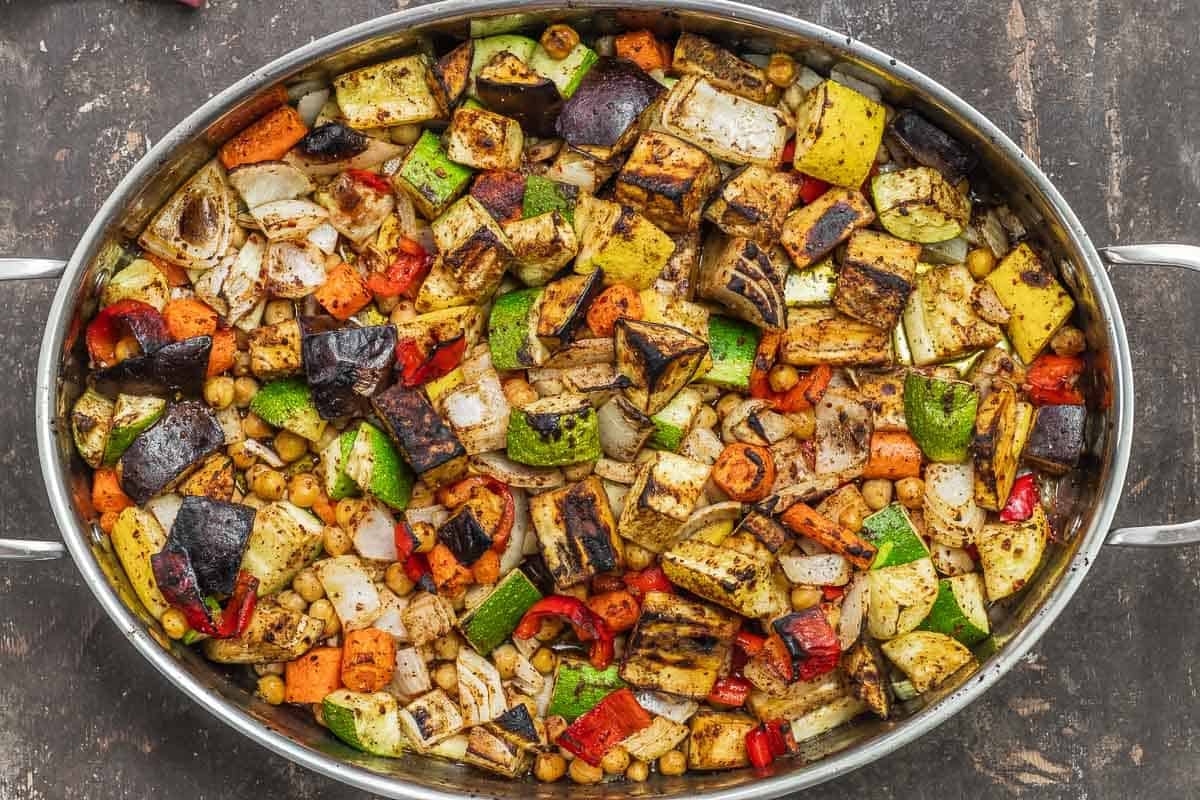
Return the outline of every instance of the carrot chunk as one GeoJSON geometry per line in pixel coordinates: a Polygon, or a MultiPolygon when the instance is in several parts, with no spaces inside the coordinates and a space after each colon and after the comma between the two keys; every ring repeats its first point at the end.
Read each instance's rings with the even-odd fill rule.
{"type": "Polygon", "coordinates": [[[895,480],[907,477],[919,477],[921,472],[922,452],[911,435],[903,431],[876,431],[871,438],[869,459],[862,476],[867,479],[882,478],[895,480]]]}
{"type": "Polygon", "coordinates": [[[115,469],[102,468],[94,471],[92,487],[92,502],[95,509],[100,512],[119,512],[126,508],[135,505],[122,489],[115,469]]]}
{"type": "Polygon", "coordinates": [[[207,373],[209,377],[219,375],[233,367],[236,359],[237,345],[236,333],[231,329],[219,329],[212,334],[212,344],[209,359],[207,373]]]}
{"type": "Polygon", "coordinates": [[[358,692],[378,692],[392,680],[396,664],[395,642],[390,633],[374,628],[367,628],[346,633],[343,641],[341,667],[341,681],[350,690],[358,692]]]}
{"type": "Polygon", "coordinates": [[[285,701],[289,703],[300,703],[309,704],[322,702],[325,697],[341,687],[342,649],[335,647],[318,647],[310,650],[299,658],[285,664],[285,701]]]}
{"type": "Polygon", "coordinates": [[[741,443],[735,443],[726,447],[718,457],[712,471],[712,480],[731,498],[740,502],[755,502],[764,498],[769,494],[776,478],[776,470],[770,451],[764,447],[741,443]]]}
{"type": "Polygon", "coordinates": [[[199,299],[191,298],[182,298],[168,302],[162,312],[169,334],[177,341],[205,335],[211,336],[216,332],[218,317],[216,311],[199,299]]]}
{"type": "Polygon", "coordinates": [[[591,305],[586,314],[587,323],[597,337],[608,337],[613,335],[615,323],[619,318],[640,319],[644,316],[644,309],[638,292],[630,286],[623,284],[615,284],[602,292],[591,305]]]}
{"type": "Polygon", "coordinates": [[[868,569],[876,553],[875,546],[801,502],[793,505],[784,512],[781,519],[785,526],[797,534],[812,539],[831,551],[842,555],[855,566],[861,569],[868,569]]]}
{"type": "Polygon", "coordinates": [[[240,132],[222,146],[219,152],[221,162],[228,170],[240,165],[280,159],[309,132],[296,109],[284,104],[240,132]]]}
{"type": "Polygon", "coordinates": [[[666,44],[660,41],[648,30],[637,30],[618,35],[615,39],[615,51],[617,56],[633,61],[641,68],[646,71],[657,69],[665,70],[671,63],[671,53],[666,44]]]}
{"type": "Polygon", "coordinates": [[[344,262],[327,271],[327,280],[314,293],[314,297],[335,319],[344,320],[348,319],[367,305],[372,299],[372,293],[358,271],[344,262]]]}

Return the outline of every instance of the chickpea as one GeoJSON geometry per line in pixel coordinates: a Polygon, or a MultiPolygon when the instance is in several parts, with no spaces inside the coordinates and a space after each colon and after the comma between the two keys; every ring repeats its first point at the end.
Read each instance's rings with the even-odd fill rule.
{"type": "Polygon", "coordinates": [[[349,528],[360,507],[359,501],[354,498],[344,498],[338,501],[335,511],[336,519],[338,525],[343,528],[349,528]]]}
{"type": "Polygon", "coordinates": [[[788,54],[779,52],[771,54],[766,70],[767,79],[774,85],[785,90],[795,82],[798,71],[796,61],[788,54]]]}
{"type": "Polygon", "coordinates": [[[352,541],[345,529],[339,526],[330,525],[325,527],[323,533],[323,545],[325,552],[331,556],[339,556],[348,553],[352,547],[352,541]]]}
{"type": "Polygon", "coordinates": [[[180,610],[173,608],[169,608],[162,615],[160,622],[164,631],[169,638],[175,640],[179,640],[187,633],[189,626],[185,616],[180,610]]]}
{"type": "Polygon", "coordinates": [[[136,339],[132,335],[119,339],[114,348],[114,354],[116,361],[120,362],[135,357],[141,353],[141,349],[136,339]]]}
{"type": "Polygon", "coordinates": [[[295,313],[293,304],[290,300],[282,299],[276,299],[268,302],[265,308],[263,318],[266,325],[273,325],[293,318],[295,313]]]}
{"type": "Polygon", "coordinates": [[[436,530],[429,522],[416,522],[409,527],[416,539],[417,543],[416,552],[423,553],[429,553],[437,543],[436,530]]]}
{"type": "Polygon", "coordinates": [[[303,568],[292,581],[292,589],[306,601],[311,604],[324,597],[325,591],[313,568],[303,568]]]}
{"type": "Polygon", "coordinates": [[[549,648],[541,647],[534,654],[530,660],[533,667],[540,673],[544,675],[549,674],[554,671],[557,659],[554,653],[549,648]]]}
{"type": "Polygon", "coordinates": [[[550,26],[545,30],[540,38],[540,43],[546,52],[552,59],[559,60],[565,59],[580,42],[579,34],[569,25],[561,24],[555,24],[550,26]]]}
{"type": "Polygon", "coordinates": [[[316,477],[311,473],[299,473],[291,479],[288,490],[288,500],[300,508],[311,508],[320,498],[321,490],[316,477]]]}
{"type": "Polygon", "coordinates": [[[874,511],[878,511],[890,504],[893,493],[893,485],[891,481],[886,479],[872,479],[863,482],[861,492],[864,500],[869,508],[874,511]]]}
{"type": "Polygon", "coordinates": [[[713,407],[708,405],[702,405],[697,415],[694,427],[711,429],[715,427],[719,421],[717,413],[713,407]]]}
{"type": "Polygon", "coordinates": [[[504,680],[510,680],[515,674],[519,658],[519,653],[512,644],[503,644],[491,652],[492,659],[500,676],[504,680]]]}
{"type": "Polygon", "coordinates": [[[433,650],[436,658],[440,660],[451,661],[457,658],[462,643],[456,634],[452,633],[441,637],[434,641],[433,646],[433,650]]]}
{"type": "Polygon", "coordinates": [[[286,687],[283,679],[277,675],[265,675],[258,680],[257,687],[257,693],[260,698],[271,705],[279,705],[283,703],[285,698],[286,687]]]}
{"type": "Polygon", "coordinates": [[[851,505],[843,509],[839,514],[838,521],[841,527],[853,532],[858,532],[862,527],[863,521],[863,517],[859,509],[851,505]]]}
{"type": "Polygon", "coordinates": [[[306,612],[308,616],[324,621],[323,638],[335,635],[340,631],[340,619],[337,615],[336,611],[328,599],[321,598],[311,604],[306,612]]]}
{"type": "Polygon", "coordinates": [[[400,562],[396,562],[388,566],[385,572],[385,583],[389,589],[398,596],[405,596],[409,594],[413,591],[415,584],[408,576],[405,570],[404,564],[400,562]]]}
{"type": "Polygon", "coordinates": [[[234,379],[228,376],[217,376],[208,379],[204,385],[203,394],[205,402],[211,407],[220,410],[227,408],[233,403],[235,394],[234,387],[235,383],[234,379]]]}
{"type": "Polygon", "coordinates": [[[771,368],[768,374],[768,380],[771,390],[778,392],[785,392],[795,387],[799,382],[799,375],[795,367],[788,364],[777,364],[771,368]]]}
{"type": "Polygon", "coordinates": [[[377,296],[375,300],[375,306],[381,314],[388,315],[397,307],[401,300],[400,296],[377,296]]]}
{"type": "Polygon", "coordinates": [[[977,280],[981,280],[989,274],[995,268],[996,260],[990,247],[984,246],[972,250],[967,254],[966,265],[971,275],[977,280]]]}
{"type": "Polygon", "coordinates": [[[810,407],[787,415],[794,427],[794,433],[798,438],[803,440],[812,438],[815,434],[816,423],[815,416],[815,409],[810,407]]]}
{"type": "Polygon", "coordinates": [[[647,780],[649,776],[649,767],[647,763],[639,760],[633,760],[630,764],[625,773],[625,777],[632,782],[643,782],[647,780]]]}
{"type": "Polygon", "coordinates": [[[256,439],[270,437],[274,429],[257,415],[253,413],[249,413],[242,419],[242,428],[247,437],[256,439]]]}
{"type": "Polygon", "coordinates": [[[537,755],[534,766],[534,774],[538,781],[550,783],[558,781],[566,774],[567,764],[564,758],[556,753],[544,752],[537,755]]]}
{"type": "Polygon", "coordinates": [[[410,321],[417,316],[414,304],[411,300],[401,299],[391,311],[389,315],[389,321],[394,324],[397,324],[410,321]]]}
{"type": "Polygon", "coordinates": [[[543,642],[551,641],[557,638],[562,632],[565,626],[563,620],[549,617],[542,620],[538,632],[534,635],[538,641],[543,642]]]}
{"type": "Polygon", "coordinates": [[[434,681],[438,687],[449,693],[456,693],[458,682],[457,668],[454,662],[447,661],[440,664],[434,672],[434,681]]]}
{"type": "Polygon", "coordinates": [[[256,463],[257,457],[245,447],[245,442],[239,442],[229,446],[227,451],[237,469],[247,470],[256,463]]]}
{"type": "Polygon", "coordinates": [[[623,747],[618,746],[608,751],[602,759],[600,766],[604,773],[615,775],[623,774],[628,768],[631,762],[631,758],[629,754],[623,747]]]}
{"type": "Polygon", "coordinates": [[[561,715],[552,715],[545,718],[545,727],[548,741],[552,744],[556,742],[559,737],[569,725],[561,715]]]}
{"type": "Polygon", "coordinates": [[[308,442],[302,437],[290,431],[282,430],[274,437],[274,447],[281,459],[288,463],[292,463],[305,455],[308,450],[308,442]]]}
{"type": "Polygon", "coordinates": [[[719,417],[723,419],[738,405],[744,400],[740,395],[731,393],[725,395],[717,402],[716,411],[719,417]]]}
{"type": "Polygon", "coordinates": [[[820,589],[810,586],[796,586],[791,590],[790,597],[791,604],[794,611],[802,611],[815,606],[819,604],[823,596],[820,589]]]}
{"type": "Polygon", "coordinates": [[[298,593],[291,589],[287,589],[279,592],[276,598],[277,602],[282,606],[296,612],[303,613],[308,609],[308,603],[298,593]]]}
{"type": "Polygon", "coordinates": [[[676,776],[684,774],[687,768],[686,756],[680,750],[672,750],[665,754],[659,758],[659,769],[662,774],[666,776],[676,776]]]}
{"type": "Polygon", "coordinates": [[[1061,356],[1074,356],[1083,353],[1087,348],[1086,338],[1082,331],[1072,326],[1063,326],[1051,339],[1050,346],[1055,354],[1061,356]]]}
{"type": "Polygon", "coordinates": [[[272,501],[282,499],[286,488],[286,480],[281,472],[268,468],[261,468],[255,475],[251,482],[251,488],[254,493],[264,500],[272,501]]]}
{"type": "Polygon", "coordinates": [[[508,402],[515,407],[521,407],[538,399],[538,394],[524,378],[511,378],[503,382],[502,387],[508,402]]]}
{"type": "Polygon", "coordinates": [[[248,407],[259,389],[258,381],[251,377],[240,377],[235,380],[234,390],[235,390],[234,404],[239,408],[244,408],[248,407]]]}
{"type": "Polygon", "coordinates": [[[627,565],[630,569],[637,570],[647,569],[653,562],[655,556],[651,551],[630,542],[626,542],[625,547],[625,557],[627,565]]]}
{"type": "Polygon", "coordinates": [[[895,482],[895,491],[897,499],[908,509],[919,509],[923,506],[924,483],[920,478],[908,477],[895,482]]]}
{"type": "Polygon", "coordinates": [[[600,782],[603,778],[604,772],[600,767],[594,767],[582,759],[577,758],[572,761],[568,770],[569,775],[572,781],[579,784],[592,784],[600,782]]]}

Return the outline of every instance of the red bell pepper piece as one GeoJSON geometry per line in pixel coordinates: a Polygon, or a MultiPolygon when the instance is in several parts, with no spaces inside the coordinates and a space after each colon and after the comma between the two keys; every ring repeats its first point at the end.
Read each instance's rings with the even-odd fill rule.
{"type": "Polygon", "coordinates": [[[674,593],[674,586],[667,577],[660,566],[655,565],[639,571],[628,571],[622,577],[626,587],[635,597],[641,598],[646,594],[653,591],[669,593],[674,593]]]}
{"type": "Polygon", "coordinates": [[[128,334],[133,335],[145,353],[152,353],[172,340],[161,314],[154,307],[140,301],[127,299],[108,306],[101,310],[88,325],[85,336],[89,355],[98,366],[108,366],[115,362],[115,347],[119,339],[128,334]]]}
{"type": "Polygon", "coordinates": [[[821,180],[805,174],[801,174],[803,181],[800,191],[800,198],[805,205],[809,205],[825,193],[829,188],[830,184],[821,180]]]}
{"type": "Polygon", "coordinates": [[[781,159],[780,163],[783,168],[790,169],[794,160],[796,143],[794,136],[787,141],[781,155],[781,159]]]}
{"type": "Polygon", "coordinates": [[[781,639],[791,661],[792,679],[807,681],[831,671],[837,667],[841,651],[835,632],[820,608],[814,607],[801,612],[790,614],[775,621],[772,626],[781,639]]]}
{"type": "Polygon", "coordinates": [[[796,385],[786,392],[777,392],[770,387],[768,374],[775,362],[781,336],[779,332],[768,331],[763,333],[755,356],[749,381],[751,397],[768,400],[776,410],[785,413],[797,412],[816,405],[824,394],[832,377],[832,369],[827,365],[819,365],[810,370],[796,385]]]}
{"type": "Polygon", "coordinates": [[[546,618],[560,618],[569,623],[580,641],[590,642],[589,661],[594,668],[600,670],[604,669],[612,662],[614,653],[614,634],[603,619],[592,611],[583,601],[573,597],[561,595],[552,595],[537,602],[527,610],[514,632],[515,637],[526,639],[533,637],[538,631],[542,620],[546,618]]]}
{"type": "Polygon", "coordinates": [[[385,271],[372,273],[367,280],[367,287],[375,295],[385,297],[415,297],[423,281],[430,269],[433,259],[418,242],[403,236],[399,241],[397,255],[385,271]]]}
{"type": "Polygon", "coordinates": [[[1035,506],[1040,505],[1040,497],[1034,473],[1027,473],[1017,478],[1014,483],[1005,506],[999,515],[1002,522],[1019,522],[1027,520],[1033,515],[1035,506]]]}
{"type": "Polygon", "coordinates": [[[557,744],[593,766],[597,766],[608,752],[629,736],[651,725],[651,715],[638,703],[630,688],[623,688],[609,694],[590,710],[575,720],[556,740],[557,744]]]}
{"type": "Polygon", "coordinates": [[[750,682],[743,677],[731,675],[717,679],[707,698],[709,702],[732,707],[738,707],[744,705],[752,688],[750,682]]]}
{"type": "Polygon", "coordinates": [[[775,757],[772,753],[769,739],[766,730],[760,726],[748,732],[745,739],[748,758],[755,769],[766,770],[773,762],[775,757]]]}
{"type": "Polygon", "coordinates": [[[844,596],[844,588],[839,586],[823,586],[821,589],[824,601],[832,601],[844,596]]]}
{"type": "Polygon", "coordinates": [[[491,549],[502,554],[510,537],[515,518],[515,502],[510,487],[492,476],[476,475],[464,479],[452,485],[438,489],[437,498],[440,503],[450,509],[456,508],[468,499],[471,493],[477,488],[491,492],[500,498],[502,505],[501,515],[494,531],[491,532],[492,542],[491,549]]]}
{"type": "Polygon", "coordinates": [[[1062,356],[1051,354],[1045,354],[1036,358],[1026,374],[1025,387],[1032,402],[1036,405],[1083,405],[1086,401],[1078,386],[1085,368],[1084,358],[1077,356],[1062,356]]]}
{"type": "Polygon", "coordinates": [[[240,636],[245,630],[256,607],[258,579],[241,569],[237,577],[233,595],[224,607],[216,638],[226,638],[240,636]]]}
{"type": "Polygon", "coordinates": [[[735,635],[734,644],[747,655],[751,657],[756,656],[762,652],[766,642],[766,638],[745,630],[741,630],[735,635]]]}
{"type": "Polygon", "coordinates": [[[422,553],[411,553],[404,561],[404,567],[406,575],[409,579],[415,583],[419,583],[425,577],[431,574],[431,569],[426,554],[422,553]]]}
{"type": "Polygon", "coordinates": [[[346,170],[346,174],[355,181],[376,191],[385,194],[392,194],[392,187],[386,178],[379,174],[368,170],[356,169],[346,170]]]}
{"type": "Polygon", "coordinates": [[[151,557],[151,563],[156,583],[163,596],[174,607],[182,611],[192,629],[215,638],[229,638],[241,635],[249,621],[256,606],[258,579],[243,570],[239,571],[232,596],[221,611],[219,622],[215,624],[204,599],[200,594],[197,578],[190,558],[184,550],[164,550],[151,557]]]}
{"type": "Polygon", "coordinates": [[[790,732],[790,726],[787,722],[780,720],[775,720],[763,723],[763,728],[766,734],[770,751],[773,757],[778,757],[788,753],[788,747],[786,731],[790,732]]]}
{"type": "Polygon", "coordinates": [[[444,342],[439,342],[434,345],[432,353],[426,355],[419,343],[415,339],[407,338],[398,341],[396,348],[398,362],[401,368],[401,384],[407,388],[412,388],[444,376],[453,370],[459,364],[466,349],[467,343],[465,337],[459,336],[444,342]]]}
{"type": "Polygon", "coordinates": [[[393,534],[395,547],[397,552],[397,561],[404,562],[415,552],[418,543],[413,532],[406,522],[402,520],[395,525],[393,534]]]}

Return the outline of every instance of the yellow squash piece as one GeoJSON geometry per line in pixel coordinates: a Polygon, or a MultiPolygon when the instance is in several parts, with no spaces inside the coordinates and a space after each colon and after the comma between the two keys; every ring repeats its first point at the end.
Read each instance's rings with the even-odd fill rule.
{"type": "Polygon", "coordinates": [[[1027,364],[1032,362],[1071,314],[1074,307],[1073,300],[1029,245],[1023,243],[1008,254],[991,274],[985,278],[1011,316],[1008,326],[1008,334],[1019,357],[1027,364]]]}
{"type": "Polygon", "coordinates": [[[886,119],[884,107],[852,89],[827,79],[810,91],[796,112],[797,129],[794,166],[799,171],[838,186],[857,188],[867,179],[882,140],[886,119]]]}
{"type": "Polygon", "coordinates": [[[170,607],[156,584],[151,563],[151,556],[161,551],[166,544],[167,536],[155,517],[150,513],[136,507],[128,507],[121,512],[111,534],[111,540],[119,560],[135,592],[148,612],[157,620],[170,607]]]}
{"type": "Polygon", "coordinates": [[[579,274],[589,274],[597,269],[604,271],[606,285],[624,283],[638,289],[644,289],[651,286],[669,260],[675,248],[674,242],[668,235],[636,211],[616,203],[589,198],[585,215],[576,212],[576,217],[586,216],[586,223],[581,228],[579,252],[574,265],[574,271],[579,274]]]}

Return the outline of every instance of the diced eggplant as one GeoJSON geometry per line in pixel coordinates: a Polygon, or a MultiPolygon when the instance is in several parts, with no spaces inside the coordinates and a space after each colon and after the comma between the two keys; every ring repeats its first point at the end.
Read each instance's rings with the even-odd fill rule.
{"type": "Polygon", "coordinates": [[[468,348],[473,347],[478,343],[482,334],[483,313],[478,306],[459,306],[421,314],[411,319],[394,324],[397,340],[411,339],[415,341],[428,353],[438,343],[451,341],[460,336],[466,339],[468,348]]]}
{"type": "Polygon", "coordinates": [[[432,224],[433,235],[440,254],[440,261],[454,278],[465,295],[477,299],[491,294],[498,284],[512,256],[512,246],[503,230],[482,205],[469,195],[458,200],[432,224]]]}
{"type": "Polygon", "coordinates": [[[522,209],[526,186],[526,176],[511,170],[491,170],[479,174],[475,177],[469,192],[493,217],[496,221],[504,225],[522,218],[522,209]]]}
{"type": "Polygon", "coordinates": [[[310,178],[328,178],[350,169],[369,169],[377,167],[389,160],[403,155],[404,150],[401,146],[374,136],[348,137],[346,133],[359,133],[337,121],[327,120],[310,132],[314,140],[303,140],[284,156],[284,161],[298,169],[310,178]],[[353,152],[358,141],[365,141],[364,149],[352,155],[337,157],[331,154],[339,152],[353,152]],[[306,145],[315,153],[324,153],[327,155],[314,155],[305,152],[306,145]],[[336,121],[339,129],[329,129],[336,121]]]}
{"type": "Polygon", "coordinates": [[[457,479],[466,471],[467,455],[464,447],[419,389],[406,389],[398,383],[372,399],[375,412],[384,423],[404,458],[427,483],[438,485],[457,479]]]}
{"type": "Polygon", "coordinates": [[[105,396],[123,393],[138,395],[163,394],[181,392],[186,395],[199,395],[206,379],[212,340],[210,336],[199,336],[165,345],[152,353],[132,357],[95,373],[93,378],[96,389],[105,396]]]}
{"type": "Polygon", "coordinates": [[[778,553],[792,538],[787,528],[773,516],[753,507],[746,515],[735,529],[735,533],[750,535],[771,553],[778,553]]]}
{"type": "MultiPolygon", "coordinates": [[[[489,723],[471,728],[467,735],[468,744],[463,758],[465,762],[508,778],[515,778],[527,772],[531,761],[530,753],[521,747],[518,741],[494,723],[489,723]]],[[[514,709],[524,709],[525,705],[516,705],[514,709]]]]}
{"type": "Polygon", "coordinates": [[[802,269],[816,263],[838,245],[847,240],[856,229],[865,227],[875,220],[875,214],[868,200],[856,189],[833,189],[826,192],[811,203],[788,214],[784,221],[780,241],[796,267],[802,269]]]}
{"type": "Polygon", "coordinates": [[[627,683],[642,689],[651,689],[694,699],[706,698],[717,679],[728,667],[732,653],[732,640],[740,625],[739,619],[717,608],[672,593],[649,592],[643,598],[637,625],[629,635],[619,674],[627,683]]]}
{"type": "Polygon", "coordinates": [[[305,335],[302,340],[302,359],[307,382],[311,388],[313,402],[322,418],[327,419],[362,414],[370,398],[389,382],[394,361],[397,336],[395,327],[388,325],[362,327],[350,327],[325,333],[305,335]]]}
{"type": "MultiPolygon", "coordinates": [[[[751,692],[748,701],[748,708],[755,717],[764,722],[794,719],[845,695],[847,690],[845,676],[839,671],[834,670],[809,680],[785,684],[780,680],[780,691],[771,694],[760,689],[751,692]]],[[[746,664],[748,679],[751,672],[751,664],[756,666],[760,663],[756,660],[746,664]]]]}
{"type": "Polygon", "coordinates": [[[772,262],[769,252],[751,239],[736,237],[723,242],[717,237],[711,237],[705,246],[697,289],[700,296],[723,304],[730,312],[760,328],[779,331],[786,326],[786,310],[781,282],[776,279],[780,271],[772,262]]]}
{"type": "Polygon", "coordinates": [[[249,351],[251,359],[251,369],[255,376],[264,380],[272,380],[296,374],[303,369],[302,339],[299,321],[290,319],[272,325],[262,326],[252,331],[249,336],[249,351]]]}
{"type": "Polygon", "coordinates": [[[584,192],[593,193],[599,190],[620,167],[620,157],[604,160],[600,160],[568,147],[562,147],[545,173],[546,178],[561,184],[576,187],[584,192]]]}
{"type": "Polygon", "coordinates": [[[437,530],[437,539],[451,551],[459,563],[469,566],[473,564],[492,547],[492,538],[472,507],[465,503],[445,522],[437,530]]]}
{"type": "Polygon", "coordinates": [[[892,699],[890,682],[887,678],[888,670],[881,653],[873,642],[861,641],[847,652],[844,662],[844,667],[852,682],[853,693],[867,705],[879,717],[887,719],[890,713],[892,699]]]}
{"type": "Polygon", "coordinates": [[[426,750],[463,729],[466,724],[459,706],[439,688],[410,703],[400,713],[400,725],[405,734],[418,750],[426,750]]]}
{"type": "Polygon", "coordinates": [[[888,364],[892,358],[892,345],[890,331],[872,326],[851,318],[829,308],[801,308],[789,310],[788,325],[781,348],[783,362],[799,366],[815,366],[821,364],[836,366],[875,366],[888,364]]]}
{"type": "Polygon", "coordinates": [[[464,106],[455,110],[447,135],[447,155],[452,161],[479,169],[515,169],[520,166],[524,143],[524,135],[517,120],[480,108],[469,108],[464,106]]]}
{"type": "Polygon", "coordinates": [[[909,299],[903,315],[904,329],[914,363],[921,366],[948,360],[996,345],[1003,338],[1000,328],[979,316],[973,308],[972,299],[976,284],[965,265],[948,265],[931,269],[918,276],[915,289],[909,299]]]}
{"type": "Polygon", "coordinates": [[[170,531],[167,547],[187,553],[196,575],[198,587],[202,595],[232,593],[247,542],[252,529],[256,512],[253,507],[213,500],[203,497],[185,496],[170,531]]]}
{"type": "Polygon", "coordinates": [[[765,103],[774,87],[769,82],[762,68],[738,57],[733,53],[705,38],[688,32],[682,32],[679,37],[674,50],[671,69],[674,74],[702,76],[715,86],[758,103],[765,103]]]}
{"type": "Polygon", "coordinates": [[[506,50],[494,57],[476,76],[475,86],[478,97],[488,108],[515,120],[530,134],[541,137],[553,137],[555,133],[555,122],[562,107],[563,99],[553,81],[535,72],[516,55],[506,50]]]}
{"type": "Polygon", "coordinates": [[[700,244],[700,231],[694,230],[685,233],[677,234],[671,237],[675,247],[669,259],[662,269],[654,285],[659,292],[688,300],[693,299],[695,277],[699,267],[701,251],[700,244]]]}
{"type": "Polygon", "coordinates": [[[703,149],[716,158],[736,164],[755,164],[774,168],[780,163],[790,128],[787,118],[777,109],[720,89],[701,76],[689,75],[679,80],[671,89],[663,105],[662,124],[666,131],[703,149]]]}
{"type": "Polygon", "coordinates": [[[497,373],[490,369],[479,376],[470,376],[470,384],[459,387],[444,397],[439,404],[446,419],[469,455],[473,455],[505,449],[512,410],[505,395],[497,373]]]}
{"type": "Polygon", "coordinates": [[[616,201],[635,209],[663,230],[672,233],[681,233],[698,228],[705,202],[720,182],[720,173],[715,162],[705,151],[671,135],[655,131],[647,131],[641,135],[617,177],[613,196],[616,201]]]}
{"type": "Polygon", "coordinates": [[[750,618],[769,618],[784,611],[785,599],[775,584],[771,570],[772,564],[763,559],[726,547],[717,546],[695,539],[686,539],[661,555],[662,568],[671,582],[703,598],[750,618]]]}
{"type": "Polygon", "coordinates": [[[266,664],[294,660],[310,649],[320,638],[324,625],[323,621],[265,600],[257,604],[244,632],[238,638],[208,639],[203,642],[204,655],[211,661],[228,664],[266,664]]]}
{"type": "Polygon", "coordinates": [[[705,211],[705,218],[713,222],[725,233],[730,236],[750,238],[764,246],[770,245],[779,240],[786,217],[799,200],[801,185],[793,173],[780,171],[753,164],[740,169],[729,177],[705,211]]]}
{"type": "Polygon", "coordinates": [[[938,170],[953,185],[970,173],[978,159],[973,152],[927,120],[914,110],[906,109],[900,111],[893,117],[885,133],[885,142],[893,155],[938,170]]]}
{"type": "Polygon", "coordinates": [[[688,769],[701,771],[733,769],[749,766],[746,736],[759,725],[758,721],[745,713],[704,709],[689,720],[690,734],[688,752],[688,769]]]}
{"type": "Polygon", "coordinates": [[[791,721],[790,729],[793,739],[799,743],[815,738],[851,721],[867,710],[866,704],[852,695],[846,695],[791,721]]]}
{"type": "Polygon", "coordinates": [[[609,283],[625,283],[637,289],[649,288],[663,270],[674,250],[674,242],[667,234],[635,210],[613,202],[587,197],[575,211],[575,225],[581,244],[573,270],[581,275],[596,270],[603,270],[609,283]]]}
{"type": "Polygon", "coordinates": [[[604,276],[602,271],[598,269],[587,275],[571,275],[546,284],[541,296],[536,331],[537,335],[547,347],[557,350],[572,342],[586,322],[585,318],[587,311],[602,289],[604,276]]]}
{"type": "Polygon", "coordinates": [[[620,318],[616,324],[616,360],[618,372],[630,380],[631,384],[626,390],[627,397],[641,412],[651,415],[665,407],[679,390],[691,380],[701,362],[708,353],[708,347],[703,339],[674,326],[620,318]]]}
{"type": "Polygon", "coordinates": [[[518,702],[487,726],[495,734],[523,750],[530,751],[537,750],[546,744],[546,733],[541,720],[531,714],[527,705],[518,702]]]}
{"type": "Polygon", "coordinates": [[[223,430],[211,409],[202,403],[188,401],[169,406],[160,421],[137,437],[122,456],[119,463],[122,489],[139,505],[171,487],[189,468],[215,451],[224,444],[223,430]]]}
{"type": "Polygon", "coordinates": [[[837,283],[834,298],[834,306],[845,314],[879,328],[891,329],[895,327],[913,289],[920,246],[876,231],[857,230],[850,238],[837,283]]]}
{"type": "Polygon", "coordinates": [[[186,269],[205,270],[215,267],[228,249],[236,227],[235,197],[228,187],[225,172],[219,161],[214,159],[198,171],[160,208],[139,237],[139,244],[148,252],[186,269]]]}
{"type": "Polygon", "coordinates": [[[621,514],[618,528],[620,535],[655,553],[662,553],[675,543],[683,526],[702,498],[710,470],[707,466],[671,452],[659,451],[640,466],[621,514]]]}
{"type": "Polygon", "coordinates": [[[1085,448],[1085,428],[1087,416],[1087,407],[1080,405],[1054,405],[1037,408],[1032,428],[1022,454],[1024,459],[1038,468],[1055,475],[1064,474],[1078,465],[1085,448]]]}
{"type": "Polygon", "coordinates": [[[365,129],[420,123],[444,117],[446,112],[440,87],[426,55],[420,53],[361,68],[332,79],[338,104],[347,123],[354,128],[365,129]]]}
{"type": "Polygon", "coordinates": [[[536,495],[530,499],[530,512],[546,565],[558,589],[562,590],[586,581],[596,575],[617,570],[622,564],[622,550],[616,531],[616,524],[600,478],[591,476],[583,481],[557,490],[536,495]]]}
{"type": "Polygon", "coordinates": [[[513,251],[513,262],[514,272],[521,281],[530,286],[539,286],[546,283],[575,257],[580,249],[574,228],[559,210],[554,210],[538,215],[504,224],[504,230],[509,238],[513,251]]]}
{"type": "MultiPolygon", "coordinates": [[[[348,160],[365,152],[368,148],[370,140],[366,135],[340,122],[332,121],[314,127],[296,146],[295,150],[301,155],[315,161],[326,162],[334,162],[348,160]]],[[[240,167],[230,173],[231,182],[241,191],[241,187],[234,177],[246,167],[240,167]]],[[[252,208],[259,203],[251,203],[249,197],[243,192],[248,207],[252,208]]],[[[303,196],[308,191],[300,191],[295,197],[303,196]]]]}
{"type": "Polygon", "coordinates": [[[445,98],[445,103],[448,108],[457,103],[469,84],[474,48],[474,39],[468,39],[438,60],[433,67],[433,72],[440,85],[445,98]]]}
{"type": "Polygon", "coordinates": [[[632,62],[625,59],[602,57],[589,70],[570,99],[564,104],[556,123],[556,131],[568,144],[604,162],[622,152],[633,143],[645,114],[665,91],[663,86],[632,62]]]}

